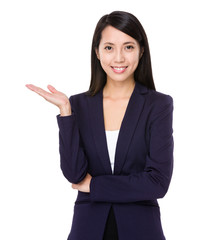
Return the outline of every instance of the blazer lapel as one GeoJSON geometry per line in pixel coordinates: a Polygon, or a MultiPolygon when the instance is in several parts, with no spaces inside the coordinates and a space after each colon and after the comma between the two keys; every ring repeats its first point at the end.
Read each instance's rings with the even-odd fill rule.
{"type": "Polygon", "coordinates": [[[112,174],[112,173],[109,156],[107,144],[105,132],[104,118],[103,113],[103,90],[100,90],[96,95],[92,97],[88,97],[88,102],[90,117],[89,115],[90,121],[90,125],[92,129],[94,140],[95,146],[99,157],[105,170],[106,175],[107,174],[112,174]]]}
{"type": "Polygon", "coordinates": [[[147,92],[147,88],[140,84],[136,82],[136,85],[134,90],[129,100],[127,107],[121,126],[118,138],[116,149],[115,157],[114,174],[119,175],[125,162],[126,157],[130,143],[132,139],[141,114],[144,106],[145,98],[142,94],[147,92]]]}

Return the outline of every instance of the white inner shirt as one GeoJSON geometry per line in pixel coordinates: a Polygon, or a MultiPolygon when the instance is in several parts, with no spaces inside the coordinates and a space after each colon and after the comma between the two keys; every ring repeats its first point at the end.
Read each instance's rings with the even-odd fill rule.
{"type": "Polygon", "coordinates": [[[115,155],[117,140],[118,138],[119,130],[114,130],[112,131],[105,131],[106,133],[107,145],[109,154],[110,162],[112,170],[112,174],[114,171],[115,155]]]}

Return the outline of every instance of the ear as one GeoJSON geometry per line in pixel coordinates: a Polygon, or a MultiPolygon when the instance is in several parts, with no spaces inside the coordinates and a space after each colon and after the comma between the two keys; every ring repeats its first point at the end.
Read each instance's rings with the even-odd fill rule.
{"type": "Polygon", "coordinates": [[[140,56],[139,58],[140,60],[144,52],[144,48],[143,46],[140,50],[140,56]]]}
{"type": "Polygon", "coordinates": [[[95,52],[97,57],[100,61],[99,52],[97,48],[96,47],[95,52]]]}

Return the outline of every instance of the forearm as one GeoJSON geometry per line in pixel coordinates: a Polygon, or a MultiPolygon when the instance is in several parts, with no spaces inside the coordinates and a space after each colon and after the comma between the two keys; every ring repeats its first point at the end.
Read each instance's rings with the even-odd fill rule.
{"type": "Polygon", "coordinates": [[[77,183],[83,180],[87,173],[87,169],[88,165],[87,160],[82,147],[80,143],[79,129],[76,123],[75,117],[72,113],[72,115],[65,117],[63,117],[57,116],[58,123],[59,129],[59,148],[60,152],[61,168],[64,175],[70,183],[77,183]]]}
{"type": "Polygon", "coordinates": [[[90,187],[90,191],[91,201],[98,202],[106,202],[125,203],[132,202],[149,200],[153,200],[164,197],[169,187],[170,179],[161,179],[156,176],[156,181],[153,173],[141,172],[143,173],[137,173],[126,176],[107,175],[103,176],[93,177],[91,181],[90,187]]]}

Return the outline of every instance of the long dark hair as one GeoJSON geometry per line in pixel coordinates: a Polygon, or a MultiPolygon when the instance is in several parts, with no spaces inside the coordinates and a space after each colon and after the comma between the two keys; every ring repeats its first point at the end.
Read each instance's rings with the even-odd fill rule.
{"type": "Polygon", "coordinates": [[[141,24],[137,18],[133,15],[127,12],[121,11],[115,11],[111,13],[103,16],[99,21],[94,32],[92,44],[91,55],[91,80],[89,89],[87,93],[88,95],[93,96],[98,92],[105,86],[107,78],[106,74],[102,68],[99,60],[96,55],[96,49],[98,49],[100,43],[102,31],[108,26],[112,26],[117,29],[123,32],[132,37],[138,41],[141,49],[143,48],[144,52],[140,60],[137,68],[134,73],[134,80],[142,84],[151,89],[155,89],[152,72],[151,61],[149,47],[147,37],[145,32],[141,24]]]}

